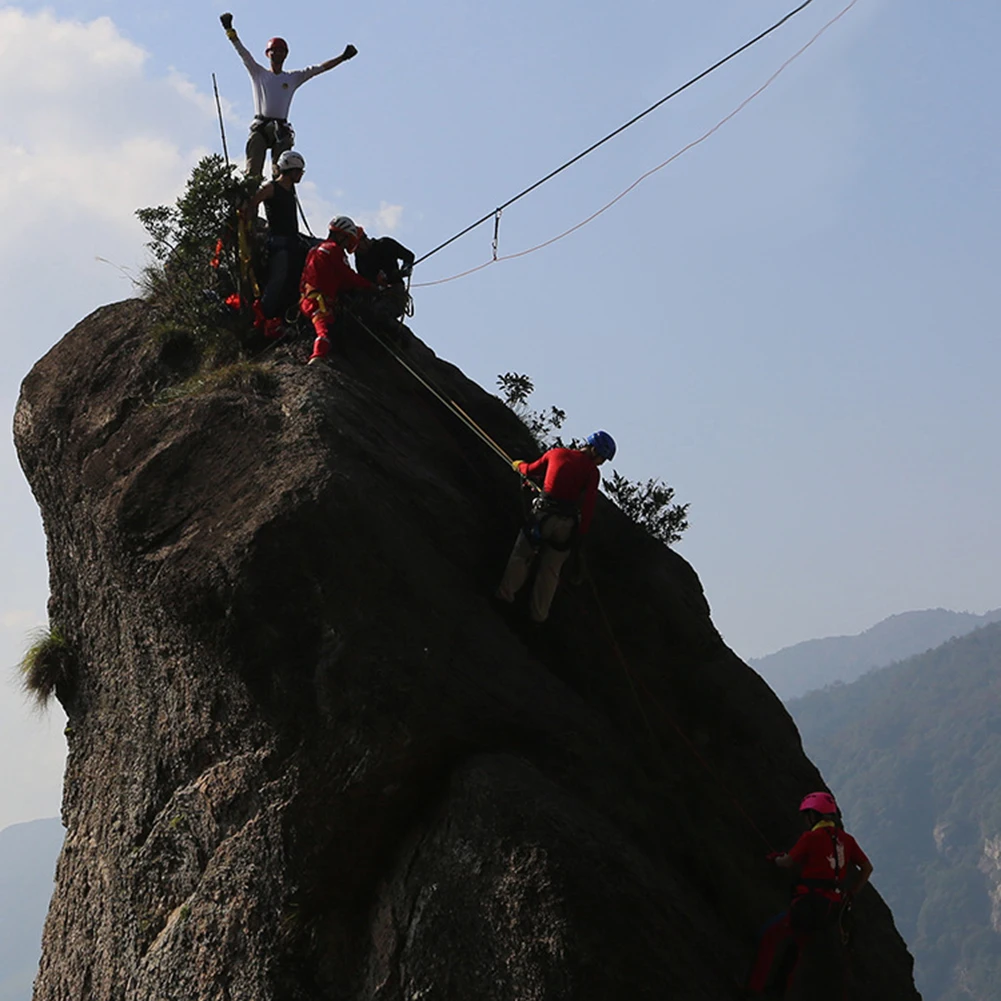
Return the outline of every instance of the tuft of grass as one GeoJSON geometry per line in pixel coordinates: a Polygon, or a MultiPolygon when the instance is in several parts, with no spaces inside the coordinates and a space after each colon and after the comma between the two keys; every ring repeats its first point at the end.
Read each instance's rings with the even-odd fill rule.
{"type": "Polygon", "coordinates": [[[62,631],[56,627],[38,632],[25,653],[19,665],[22,687],[25,693],[34,699],[39,709],[46,708],[59,687],[68,684],[72,678],[73,657],[62,631]]]}
{"type": "Polygon", "coordinates": [[[263,396],[273,396],[278,388],[278,379],[268,366],[248,361],[238,361],[221,367],[198,373],[179,385],[166,388],[156,397],[155,405],[164,405],[191,397],[226,389],[263,396]]]}

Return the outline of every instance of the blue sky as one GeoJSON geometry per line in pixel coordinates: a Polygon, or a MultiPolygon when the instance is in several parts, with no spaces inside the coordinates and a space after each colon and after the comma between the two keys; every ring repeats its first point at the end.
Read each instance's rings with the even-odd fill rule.
{"type": "MultiPolygon", "coordinates": [[[[740,655],[755,657],[809,637],[858,632],[891,613],[935,606],[980,612],[1001,605],[997,383],[1001,156],[996,109],[1001,10],[994,0],[863,0],[736,118],[585,228],[544,251],[420,293],[413,328],[438,352],[489,388],[500,371],[525,371],[537,382],[536,402],[566,408],[572,435],[603,425],[619,439],[618,471],[633,478],[662,477],[691,505],[691,529],[677,548],[699,571],[721,632],[740,655]]],[[[308,83],[295,97],[292,117],[308,167],[302,194],[314,231],[344,211],[423,253],[639,111],[794,7],[790,0],[589,3],[540,0],[491,5],[429,0],[423,4],[313,5],[232,4],[236,28],[254,53],[276,32],[289,39],[293,69],[358,46],[357,59],[308,83]]],[[[215,71],[226,105],[230,152],[240,153],[252,109],[247,75],[219,26],[217,6],[191,0],[153,6],[108,1],[0,6],[0,76],[19,113],[0,141],[7,169],[0,184],[0,261],[7,276],[7,328],[0,403],[11,416],[21,379],[36,359],[94,307],[132,294],[127,276],[143,259],[135,208],[174,200],[197,157],[219,146],[210,82],[215,71]]],[[[519,251],[576,223],[732,111],[849,0],[817,0],[797,20],[506,212],[501,223],[501,253],[519,251]]],[[[6,436],[0,450],[3,579],[0,583],[0,663],[15,663],[30,625],[44,621],[46,572],[39,516],[6,436]]],[[[0,751],[20,764],[0,776],[0,825],[57,812],[62,725],[58,713],[32,718],[11,683],[0,687],[0,751]]],[[[419,267],[414,280],[432,281],[489,258],[490,228],[483,227],[419,267]]]]}

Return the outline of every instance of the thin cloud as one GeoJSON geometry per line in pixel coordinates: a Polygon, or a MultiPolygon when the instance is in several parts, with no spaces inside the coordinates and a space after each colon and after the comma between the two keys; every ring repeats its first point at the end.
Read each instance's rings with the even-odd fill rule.
{"type": "MultiPolygon", "coordinates": [[[[168,85],[180,96],[194,105],[204,114],[214,120],[218,118],[218,109],[215,102],[215,95],[201,92],[195,83],[182,73],[171,66],[167,79],[168,85]]],[[[224,121],[232,125],[243,124],[234,112],[232,102],[221,94],[219,101],[222,110],[224,121]]]]}
{"type": "Polygon", "coordinates": [[[50,10],[31,15],[15,8],[0,9],[0,90],[17,96],[20,114],[18,128],[0,138],[0,155],[6,166],[0,185],[0,210],[6,222],[0,241],[0,254],[25,256],[24,240],[44,226],[55,225],[64,233],[81,222],[94,237],[94,224],[109,224],[135,235],[134,211],[138,207],[173,200],[210,139],[215,101],[174,70],[167,78],[149,78],[146,73],[148,54],[122,35],[108,16],[88,22],[58,19],[50,10]],[[178,121],[189,123],[183,135],[193,134],[196,141],[186,148],[177,141],[178,121]]]}

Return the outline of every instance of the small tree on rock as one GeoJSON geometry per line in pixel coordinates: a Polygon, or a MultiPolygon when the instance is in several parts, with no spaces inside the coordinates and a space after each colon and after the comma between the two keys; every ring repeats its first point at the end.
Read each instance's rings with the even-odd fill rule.
{"type": "Polygon", "coordinates": [[[224,303],[225,297],[242,288],[237,209],[247,198],[254,183],[238,177],[235,166],[226,164],[217,153],[203,158],[195,167],[183,193],[174,205],[139,209],[136,214],[150,236],[147,246],[154,260],[144,268],[138,284],[159,317],[174,327],[184,329],[203,347],[220,348],[222,339],[235,340],[227,327],[233,316],[224,303]]]}

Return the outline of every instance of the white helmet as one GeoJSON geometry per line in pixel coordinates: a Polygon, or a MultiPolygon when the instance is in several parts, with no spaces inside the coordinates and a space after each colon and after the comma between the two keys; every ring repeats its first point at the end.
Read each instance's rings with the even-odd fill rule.
{"type": "Polygon", "coordinates": [[[341,236],[347,239],[338,240],[350,254],[358,243],[358,228],[352,219],[346,216],[338,216],[330,221],[328,229],[331,236],[341,236]]]}
{"type": "Polygon", "coordinates": [[[338,231],[354,237],[358,237],[358,228],[352,219],[346,216],[338,216],[330,221],[328,228],[331,232],[338,231]]]}
{"type": "Polygon", "coordinates": [[[296,169],[305,170],[305,161],[302,155],[293,150],[287,150],[282,152],[278,160],[277,165],[279,172],[285,172],[292,169],[296,169]]]}

